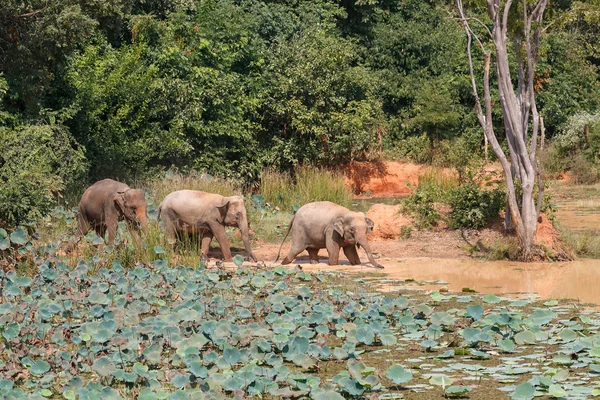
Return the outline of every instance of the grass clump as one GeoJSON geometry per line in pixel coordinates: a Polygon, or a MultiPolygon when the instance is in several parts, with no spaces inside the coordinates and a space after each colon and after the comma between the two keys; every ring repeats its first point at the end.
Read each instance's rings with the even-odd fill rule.
{"type": "Polygon", "coordinates": [[[561,238],[575,253],[579,257],[585,258],[600,259],[600,238],[597,232],[575,232],[565,228],[561,228],[559,231],[561,238]]]}
{"type": "Polygon", "coordinates": [[[283,212],[294,212],[296,208],[310,202],[319,201],[330,201],[349,208],[352,204],[353,196],[351,189],[345,184],[343,176],[339,173],[324,169],[319,169],[307,167],[299,167],[295,171],[293,176],[287,173],[270,170],[264,170],[261,177],[260,193],[266,203],[283,212]]]}

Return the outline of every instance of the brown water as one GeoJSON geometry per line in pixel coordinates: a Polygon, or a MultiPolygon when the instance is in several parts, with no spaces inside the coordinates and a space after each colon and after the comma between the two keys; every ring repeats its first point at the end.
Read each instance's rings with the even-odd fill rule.
{"type": "MultiPolygon", "coordinates": [[[[415,258],[405,259],[384,259],[380,262],[387,267],[382,270],[346,265],[331,267],[325,264],[303,265],[306,271],[323,270],[351,271],[360,272],[378,272],[385,273],[385,277],[380,278],[379,288],[383,290],[405,289],[409,288],[436,289],[446,287],[451,291],[460,292],[466,287],[481,293],[490,293],[514,297],[524,294],[536,294],[545,299],[574,299],[586,303],[600,304],[600,260],[584,260],[561,263],[526,263],[502,261],[484,261],[453,259],[415,258]],[[429,281],[418,285],[408,282],[389,282],[389,280],[406,280],[413,279],[418,282],[429,281]],[[445,281],[442,283],[435,283],[431,281],[445,281]]],[[[377,279],[369,281],[377,284],[377,279]]]]}

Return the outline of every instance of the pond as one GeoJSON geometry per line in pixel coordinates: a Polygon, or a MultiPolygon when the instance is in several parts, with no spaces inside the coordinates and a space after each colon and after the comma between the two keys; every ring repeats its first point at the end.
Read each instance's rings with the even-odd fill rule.
{"type": "Polygon", "coordinates": [[[369,281],[377,285],[381,290],[388,291],[416,288],[437,290],[446,287],[451,291],[458,292],[468,289],[483,293],[500,294],[504,296],[517,297],[527,294],[536,294],[544,299],[574,299],[586,303],[600,304],[600,291],[597,286],[600,281],[600,260],[583,260],[559,263],[525,263],[505,261],[482,261],[467,259],[416,258],[396,259],[384,259],[379,261],[387,267],[382,270],[346,265],[331,267],[325,264],[305,266],[306,271],[329,269],[369,273],[376,272],[385,275],[369,281]]]}

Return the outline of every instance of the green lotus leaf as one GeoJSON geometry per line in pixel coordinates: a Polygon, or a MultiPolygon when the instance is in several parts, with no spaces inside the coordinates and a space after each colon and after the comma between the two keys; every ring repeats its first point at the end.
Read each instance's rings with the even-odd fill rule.
{"type": "Polygon", "coordinates": [[[6,325],[3,330],[2,335],[8,341],[18,337],[21,329],[20,324],[16,322],[14,322],[6,325]]]}
{"type": "Polygon", "coordinates": [[[389,367],[386,371],[386,377],[396,384],[401,384],[409,382],[413,376],[411,372],[406,370],[401,366],[396,365],[389,367]]]}
{"type": "Polygon", "coordinates": [[[342,391],[346,392],[352,396],[361,396],[365,389],[354,379],[350,378],[342,378],[337,382],[342,391]]]}
{"type": "Polygon", "coordinates": [[[145,378],[148,376],[148,366],[146,365],[144,365],[138,362],[136,362],[133,366],[133,370],[132,368],[133,373],[134,373],[139,376],[145,378]]]}
{"type": "Polygon", "coordinates": [[[558,398],[562,398],[567,397],[567,393],[563,388],[562,386],[555,384],[553,384],[549,386],[548,390],[548,394],[553,397],[558,398]]]}
{"type": "Polygon", "coordinates": [[[430,384],[438,386],[446,387],[451,385],[453,381],[451,378],[445,375],[435,375],[430,378],[429,381],[430,384]]]}
{"type": "Polygon", "coordinates": [[[560,338],[565,342],[569,342],[573,341],[578,338],[578,336],[576,332],[571,329],[563,329],[559,334],[560,338]]]}
{"type": "Polygon", "coordinates": [[[18,276],[20,277],[15,278],[13,282],[17,285],[21,287],[30,287],[33,281],[31,278],[24,276],[18,276]]]}
{"type": "Polygon", "coordinates": [[[471,305],[466,308],[466,315],[470,317],[474,320],[476,321],[481,319],[483,315],[484,311],[483,307],[480,305],[471,305]]]}
{"type": "Polygon", "coordinates": [[[40,376],[44,374],[50,370],[50,364],[47,362],[43,360],[36,360],[30,367],[30,371],[32,374],[36,376],[40,376]]]}
{"type": "Polygon", "coordinates": [[[472,388],[468,386],[449,386],[445,391],[446,395],[450,397],[459,397],[464,396],[464,395],[472,390],[472,388]]]}
{"type": "Polygon", "coordinates": [[[115,365],[109,357],[104,356],[95,360],[91,368],[101,376],[105,377],[106,376],[112,375],[116,368],[115,365]]]}
{"type": "Polygon", "coordinates": [[[511,395],[512,398],[516,400],[529,400],[534,398],[535,392],[535,388],[530,382],[524,382],[515,387],[515,391],[511,395]]]}
{"type": "Polygon", "coordinates": [[[157,245],[155,246],[154,247],[154,252],[157,254],[164,254],[165,252],[164,248],[160,247],[162,246],[157,245]]]}
{"type": "Polygon", "coordinates": [[[185,387],[190,384],[190,375],[188,374],[175,374],[171,379],[171,384],[175,387],[180,389],[185,387]]]}
{"type": "Polygon", "coordinates": [[[223,357],[228,364],[233,365],[237,364],[240,360],[242,355],[240,351],[236,348],[231,347],[226,349],[225,349],[223,353],[223,357]]]}
{"type": "Polygon", "coordinates": [[[514,340],[518,345],[531,344],[535,344],[536,342],[536,338],[534,333],[530,331],[523,331],[518,333],[514,336],[514,340]]]}
{"type": "Polygon", "coordinates": [[[233,262],[237,267],[241,267],[242,266],[244,261],[244,257],[238,254],[239,255],[234,256],[233,258],[233,262]]]}
{"type": "Polygon", "coordinates": [[[25,231],[21,228],[17,228],[15,231],[10,234],[10,241],[15,244],[19,245],[23,245],[27,243],[27,235],[25,231]]]}

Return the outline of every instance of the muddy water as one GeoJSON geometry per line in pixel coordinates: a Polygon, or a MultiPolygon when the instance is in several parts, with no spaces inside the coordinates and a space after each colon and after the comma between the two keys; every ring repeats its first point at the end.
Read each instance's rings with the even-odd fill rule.
{"type": "MultiPolygon", "coordinates": [[[[331,267],[325,264],[303,265],[305,270],[337,270],[361,272],[382,272],[387,276],[377,279],[383,281],[377,286],[382,290],[392,290],[412,288],[429,289],[439,289],[446,286],[450,291],[460,292],[466,287],[481,293],[492,293],[505,296],[516,297],[525,294],[536,294],[545,299],[574,299],[586,303],[600,304],[600,260],[585,260],[563,263],[525,263],[501,261],[487,262],[472,260],[421,258],[408,258],[406,259],[384,259],[380,261],[387,267],[383,270],[346,265],[331,267]],[[409,282],[392,282],[388,280],[406,280],[413,279],[417,281],[445,281],[438,284],[430,282],[423,285],[409,282]]],[[[369,281],[377,284],[377,280],[369,281]]]]}

